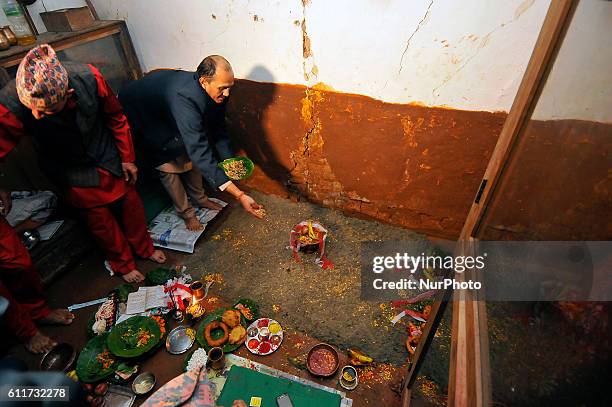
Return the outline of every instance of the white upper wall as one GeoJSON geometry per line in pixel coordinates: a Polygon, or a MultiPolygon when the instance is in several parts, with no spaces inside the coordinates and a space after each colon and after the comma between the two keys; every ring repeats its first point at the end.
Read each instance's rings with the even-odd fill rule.
{"type": "MultiPolygon", "coordinates": [[[[237,77],[269,82],[311,85],[322,82],[338,91],[365,95],[389,102],[400,103],[418,102],[427,105],[472,110],[509,111],[551,0],[409,0],[93,0],[94,5],[102,19],[126,19],[139,58],[145,71],[157,68],[177,68],[193,70],[205,55],[222,54],[232,63],[237,77]],[[310,42],[311,57],[303,59],[302,20],[310,42]]],[[[599,120],[610,112],[610,76],[607,72],[611,59],[610,47],[604,46],[603,41],[612,26],[611,2],[583,0],[549,82],[562,93],[556,100],[564,100],[563,104],[543,101],[536,112],[539,118],[575,118],[599,120]],[[570,99],[587,87],[595,90],[592,100],[570,99]],[[597,38],[602,45],[597,47],[592,45],[597,38]]],[[[36,10],[83,6],[84,0],[40,0],[29,8],[36,22],[36,10]]]]}
{"type": "Polygon", "coordinates": [[[126,19],[144,70],[162,67],[194,68],[204,55],[215,53],[222,54],[230,60],[237,76],[257,80],[310,85],[321,81],[339,91],[366,95],[389,102],[402,103],[418,102],[428,105],[441,105],[468,110],[505,111],[509,110],[548,7],[549,0],[514,0],[493,2],[486,0],[440,0],[436,1],[370,0],[307,0],[305,8],[301,0],[277,1],[210,1],[188,0],[174,1],[170,7],[165,0],[97,0],[93,3],[102,17],[126,19]],[[303,61],[301,21],[305,18],[306,33],[311,41],[312,58],[303,61]],[[304,76],[305,71],[310,74],[308,81],[304,76]]]}
{"type": "Polygon", "coordinates": [[[612,33],[612,2],[608,1],[583,0],[579,2],[544,88],[533,113],[533,118],[547,120],[568,118],[612,123],[612,49],[611,45],[612,33]]]}
{"type": "Polygon", "coordinates": [[[205,56],[211,54],[221,54],[230,61],[237,77],[269,82],[303,83],[302,64],[302,29],[293,23],[302,20],[301,0],[266,1],[182,0],[98,0],[93,3],[102,19],[126,19],[133,42],[144,71],[160,68],[175,68],[194,70],[205,56]]]}
{"type": "Polygon", "coordinates": [[[509,110],[537,37],[549,3],[545,1],[522,0],[502,1],[475,0],[359,1],[352,0],[322,1],[315,0],[307,8],[308,31],[313,44],[314,59],[320,73],[319,80],[343,91],[365,94],[391,102],[403,103],[416,101],[429,105],[441,105],[470,110],[509,110]]]}

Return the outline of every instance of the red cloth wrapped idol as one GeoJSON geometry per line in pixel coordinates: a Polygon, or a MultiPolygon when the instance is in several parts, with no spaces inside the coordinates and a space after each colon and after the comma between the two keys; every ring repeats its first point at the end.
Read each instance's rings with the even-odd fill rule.
{"type": "Polygon", "coordinates": [[[298,253],[302,248],[314,248],[319,253],[319,257],[315,261],[315,263],[324,269],[333,269],[334,265],[325,255],[325,248],[328,231],[319,222],[310,220],[301,222],[293,227],[290,234],[290,247],[296,261],[300,262],[301,260],[298,253]]]}

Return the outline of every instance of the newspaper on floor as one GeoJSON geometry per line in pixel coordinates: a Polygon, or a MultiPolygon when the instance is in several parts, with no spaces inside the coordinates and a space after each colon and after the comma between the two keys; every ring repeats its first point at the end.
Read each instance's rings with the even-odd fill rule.
{"type": "MultiPolygon", "coordinates": [[[[204,227],[201,231],[194,232],[187,230],[183,219],[178,216],[172,207],[165,209],[152,220],[149,225],[149,232],[155,246],[189,253],[193,253],[195,244],[204,231],[207,225],[219,212],[218,210],[202,209],[196,209],[196,215],[204,227]]],[[[225,208],[227,203],[215,198],[208,198],[225,208]]]]}

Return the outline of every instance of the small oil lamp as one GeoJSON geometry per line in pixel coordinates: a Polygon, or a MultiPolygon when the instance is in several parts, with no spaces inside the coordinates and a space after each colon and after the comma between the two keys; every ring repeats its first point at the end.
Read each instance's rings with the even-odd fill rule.
{"type": "Polygon", "coordinates": [[[187,306],[186,310],[187,314],[192,318],[190,319],[196,320],[201,317],[205,313],[205,309],[203,307],[197,299],[196,295],[192,295],[189,306],[187,306]]]}

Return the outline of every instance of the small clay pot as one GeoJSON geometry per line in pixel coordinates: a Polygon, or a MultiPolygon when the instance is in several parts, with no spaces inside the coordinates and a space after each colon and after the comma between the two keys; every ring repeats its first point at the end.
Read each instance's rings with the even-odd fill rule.
{"type": "Polygon", "coordinates": [[[8,25],[1,28],[2,33],[5,35],[9,42],[11,46],[17,45],[18,41],[18,40],[16,36],[13,32],[11,28],[8,25]]]}
{"type": "Polygon", "coordinates": [[[10,43],[6,36],[3,32],[4,31],[0,30],[0,50],[6,50],[10,48],[10,43]]]}

